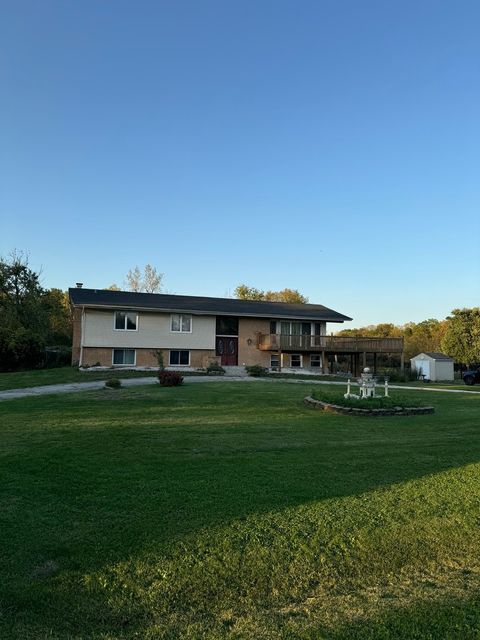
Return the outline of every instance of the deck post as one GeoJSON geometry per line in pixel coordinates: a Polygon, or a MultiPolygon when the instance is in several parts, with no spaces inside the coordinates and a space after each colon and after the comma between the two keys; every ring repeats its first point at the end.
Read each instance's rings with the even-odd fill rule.
{"type": "Polygon", "coordinates": [[[363,353],[363,358],[362,360],[363,364],[363,368],[367,367],[366,366],[366,361],[367,363],[366,356],[367,355],[365,351],[363,353]]]}
{"type": "Polygon", "coordinates": [[[377,354],[375,351],[373,355],[374,361],[374,368],[373,366],[374,371],[373,372],[375,376],[377,372],[377,354]]]}
{"type": "Polygon", "coordinates": [[[328,363],[326,359],[326,353],[323,349],[322,352],[322,374],[328,374],[328,363]]]}
{"type": "Polygon", "coordinates": [[[278,354],[278,372],[281,373],[281,363],[282,365],[281,359],[282,353],[280,348],[279,347],[278,354]]]}
{"type": "Polygon", "coordinates": [[[404,352],[402,351],[400,359],[400,365],[401,371],[404,371],[405,366],[404,357],[404,352]]]}

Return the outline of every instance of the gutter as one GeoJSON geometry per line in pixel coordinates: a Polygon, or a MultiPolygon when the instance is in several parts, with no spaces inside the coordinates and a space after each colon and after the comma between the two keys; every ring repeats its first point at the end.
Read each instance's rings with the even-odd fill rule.
{"type": "MultiPolygon", "coordinates": [[[[223,312],[213,311],[209,310],[205,311],[184,309],[148,307],[137,306],[133,305],[115,305],[87,304],[88,308],[107,311],[112,310],[129,310],[139,312],[164,313],[180,313],[201,316],[230,316],[242,318],[241,317],[288,320],[302,320],[314,322],[317,321],[323,321],[337,323],[341,323],[352,320],[352,318],[345,316],[333,319],[329,317],[321,316],[284,315],[278,314],[259,315],[258,313],[245,313],[223,312]]],[[[81,307],[85,310],[85,304],[81,307]]]]}
{"type": "Polygon", "coordinates": [[[81,325],[81,335],[80,350],[79,367],[83,366],[83,359],[84,337],[84,333],[85,311],[85,305],[82,306],[81,325]]]}

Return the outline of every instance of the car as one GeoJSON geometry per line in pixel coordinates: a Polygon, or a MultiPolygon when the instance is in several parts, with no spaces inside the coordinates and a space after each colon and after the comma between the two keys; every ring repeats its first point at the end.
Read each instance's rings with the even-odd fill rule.
{"type": "Polygon", "coordinates": [[[463,379],[466,385],[472,386],[473,385],[480,382],[480,364],[476,364],[469,367],[469,369],[463,373],[463,379]]]}

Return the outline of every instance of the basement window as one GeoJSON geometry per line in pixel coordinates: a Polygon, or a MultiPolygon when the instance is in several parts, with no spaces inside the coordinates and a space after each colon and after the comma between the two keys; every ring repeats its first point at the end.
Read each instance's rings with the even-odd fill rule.
{"type": "Polygon", "coordinates": [[[186,350],[171,350],[169,353],[169,365],[174,366],[189,366],[190,362],[190,351],[186,350]]]}
{"type": "Polygon", "coordinates": [[[131,365],[135,366],[136,360],[136,351],[133,349],[113,349],[112,360],[113,365],[131,365]]]}
{"type": "Polygon", "coordinates": [[[321,364],[321,362],[320,358],[321,358],[320,354],[314,354],[310,355],[310,366],[313,368],[319,368],[321,364]]]}
{"type": "Polygon", "coordinates": [[[290,363],[292,368],[295,367],[299,368],[302,367],[302,356],[298,354],[292,354],[291,357],[291,363],[290,363]]]}

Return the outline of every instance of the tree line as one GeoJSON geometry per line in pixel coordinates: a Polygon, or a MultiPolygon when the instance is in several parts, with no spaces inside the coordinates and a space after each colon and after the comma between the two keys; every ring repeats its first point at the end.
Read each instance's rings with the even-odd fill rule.
{"type": "MultiPolygon", "coordinates": [[[[68,293],[57,288],[46,289],[41,286],[40,275],[30,268],[27,254],[13,252],[7,259],[0,258],[0,370],[7,371],[22,368],[35,368],[47,365],[49,350],[63,355],[62,363],[68,363],[72,337],[73,322],[68,293]]],[[[454,358],[457,362],[467,364],[480,362],[480,307],[468,309],[454,309],[449,317],[444,320],[429,319],[418,323],[408,323],[402,326],[386,323],[353,329],[343,329],[338,335],[385,337],[403,337],[405,341],[405,351],[407,359],[421,352],[441,351],[454,358]]],[[[235,297],[239,299],[271,301],[306,304],[309,300],[297,290],[287,288],[278,291],[262,290],[241,283],[235,290],[235,297]]],[[[137,266],[126,274],[125,290],[154,293],[161,291],[163,275],[150,265],[146,265],[142,271],[137,266]]],[[[120,290],[116,285],[110,285],[109,289],[120,290]]]]}
{"type": "Polygon", "coordinates": [[[346,329],[339,331],[336,335],[353,336],[392,337],[403,337],[406,360],[422,352],[441,352],[453,358],[456,362],[465,364],[480,363],[480,306],[468,309],[454,309],[445,320],[429,319],[416,323],[411,322],[401,326],[385,323],[352,329],[346,329]]]}

